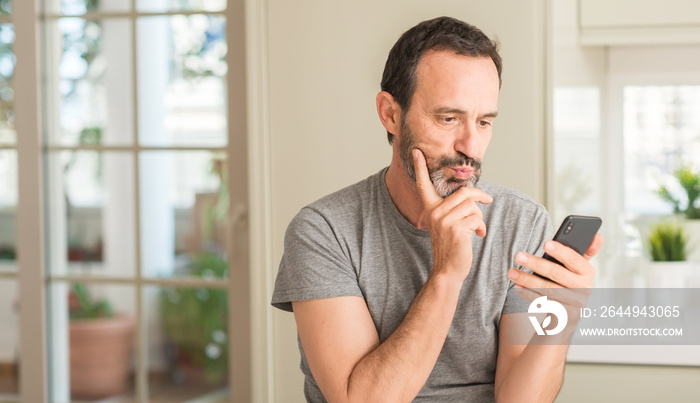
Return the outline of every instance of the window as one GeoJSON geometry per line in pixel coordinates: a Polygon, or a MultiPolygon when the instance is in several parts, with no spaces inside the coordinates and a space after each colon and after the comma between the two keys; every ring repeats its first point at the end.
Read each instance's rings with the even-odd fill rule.
{"type": "Polygon", "coordinates": [[[700,117],[697,112],[700,108],[700,86],[684,85],[623,85],[623,126],[625,173],[624,177],[625,211],[636,214],[657,215],[673,214],[673,205],[659,196],[658,191],[661,186],[666,186],[673,197],[681,202],[680,209],[687,209],[687,196],[673,174],[682,165],[688,166],[691,170],[700,171],[700,117]]]}
{"type": "MultiPolygon", "coordinates": [[[[700,108],[700,60],[687,55],[697,53],[697,46],[682,47],[650,47],[595,49],[578,49],[578,56],[568,47],[569,59],[557,59],[558,72],[553,93],[553,150],[551,211],[555,226],[568,214],[586,214],[603,216],[604,224],[601,230],[606,240],[605,247],[596,259],[598,286],[628,287],[633,286],[654,286],[647,273],[650,261],[645,240],[650,229],[657,222],[671,219],[680,220],[687,230],[691,245],[700,242],[700,221],[686,219],[677,213],[688,209],[688,196],[676,177],[679,169],[700,173],[700,120],[696,111],[700,108]]],[[[688,260],[700,266],[700,254],[691,253],[688,260]]],[[[699,280],[687,279],[687,285],[699,280]]]]}
{"type": "Polygon", "coordinates": [[[248,285],[228,273],[247,273],[247,228],[244,221],[247,196],[245,181],[231,179],[230,169],[245,177],[246,146],[245,96],[231,88],[245,88],[243,47],[228,51],[231,38],[241,43],[242,24],[228,25],[232,15],[242,14],[242,3],[217,0],[148,1],[140,0],[49,0],[38,10],[35,2],[15,3],[22,29],[17,28],[18,59],[27,66],[36,61],[37,71],[23,71],[14,83],[13,21],[8,0],[0,0],[0,227],[0,244],[14,232],[2,214],[9,209],[12,220],[33,223],[34,236],[20,240],[25,250],[46,241],[46,263],[45,283],[41,256],[20,256],[17,263],[0,259],[0,317],[4,324],[0,337],[0,400],[40,401],[46,390],[48,401],[178,401],[196,399],[227,401],[244,389],[231,390],[234,368],[244,374],[250,372],[247,361],[230,359],[241,349],[249,349],[248,328],[232,325],[241,322],[241,313],[230,312],[229,306],[248,285]],[[37,351],[23,348],[21,368],[32,368],[40,375],[42,362],[48,362],[48,377],[31,380],[40,392],[26,391],[20,395],[8,374],[19,365],[16,338],[28,339],[38,329],[47,333],[31,340],[37,351]],[[38,102],[23,96],[21,124],[24,129],[42,121],[44,138],[18,142],[13,130],[12,90],[28,94],[42,92],[38,102]],[[24,291],[21,324],[16,327],[16,276],[24,291]],[[25,189],[43,176],[43,198],[25,189]],[[89,335],[107,321],[115,334],[89,335]],[[12,210],[24,194],[23,204],[32,205],[17,214],[12,210]],[[47,323],[37,313],[42,300],[46,301],[47,323]],[[41,23],[41,38],[32,38],[34,23],[41,23]],[[20,168],[39,166],[42,161],[44,173],[20,168]],[[48,340],[48,352],[43,352],[42,337],[48,340]],[[99,340],[111,343],[105,350],[98,345],[99,340]],[[89,357],[105,359],[92,365],[89,357]],[[42,115],[25,112],[44,109],[42,115]],[[119,353],[108,359],[109,350],[119,353]],[[109,380],[98,376],[115,375],[109,380]]]}

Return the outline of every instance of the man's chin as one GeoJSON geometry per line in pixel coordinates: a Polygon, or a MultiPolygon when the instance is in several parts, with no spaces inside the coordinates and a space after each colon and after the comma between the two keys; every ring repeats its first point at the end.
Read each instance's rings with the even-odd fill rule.
{"type": "Polygon", "coordinates": [[[443,198],[448,196],[452,194],[462,187],[475,187],[479,180],[479,176],[473,175],[466,179],[462,179],[452,178],[446,182],[440,183],[433,183],[437,191],[443,198]]]}

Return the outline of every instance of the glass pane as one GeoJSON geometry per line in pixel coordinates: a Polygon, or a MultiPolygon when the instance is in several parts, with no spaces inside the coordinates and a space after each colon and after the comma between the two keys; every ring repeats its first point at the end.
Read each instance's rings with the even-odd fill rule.
{"type": "Polygon", "coordinates": [[[55,283],[50,286],[50,340],[52,396],[50,400],[56,402],[67,402],[69,396],[78,401],[102,401],[107,398],[119,396],[127,398],[134,396],[133,376],[134,370],[134,348],[136,336],[135,291],[132,286],[87,284],[77,283],[55,283]]]}
{"type": "Polygon", "coordinates": [[[156,12],[179,11],[207,11],[211,12],[222,11],[226,8],[227,0],[136,0],[136,7],[138,12],[156,12]]]}
{"type": "Polygon", "coordinates": [[[135,193],[133,158],[131,154],[121,152],[63,151],[49,154],[49,223],[51,263],[50,271],[54,274],[79,274],[103,276],[133,276],[135,272],[135,193]]]}
{"type": "Polygon", "coordinates": [[[131,36],[131,21],[124,19],[111,19],[92,21],[79,18],[63,18],[46,24],[47,67],[49,84],[47,88],[49,131],[49,142],[67,145],[121,145],[133,143],[133,94],[131,36]]]}
{"type": "MultiPolygon", "coordinates": [[[[666,187],[670,196],[678,201],[678,210],[685,211],[688,206],[688,196],[676,177],[675,172],[682,166],[688,167],[691,171],[700,172],[700,90],[700,86],[626,86],[623,90],[623,111],[625,211],[637,214],[648,214],[666,215],[674,212],[674,204],[660,196],[658,192],[662,185],[666,187]]],[[[700,199],[695,205],[700,210],[700,199]]]]}
{"type": "Polygon", "coordinates": [[[0,270],[17,270],[14,262],[16,259],[16,209],[18,193],[17,158],[16,150],[0,150],[0,270]]]}
{"type": "MultiPolygon", "coordinates": [[[[13,79],[16,60],[13,50],[14,40],[15,36],[13,24],[0,24],[0,145],[14,145],[16,142],[16,136],[14,120],[14,100],[13,79]]],[[[0,9],[4,3],[0,2],[0,9]]]]}
{"type": "MultiPolygon", "coordinates": [[[[602,171],[601,141],[600,130],[601,126],[600,109],[600,89],[596,87],[555,87],[553,99],[553,118],[554,140],[553,144],[554,206],[550,210],[552,221],[555,229],[570,214],[599,216],[603,216],[602,171]]],[[[592,263],[597,267],[600,273],[595,280],[602,285],[608,274],[605,268],[610,267],[607,261],[596,261],[592,263]]],[[[612,225],[608,223],[601,231],[607,230],[612,225]]]]}
{"type": "Polygon", "coordinates": [[[142,18],[137,21],[138,63],[139,144],[151,146],[224,146],[227,142],[226,86],[225,79],[227,68],[225,60],[227,49],[225,34],[225,19],[219,16],[192,15],[188,16],[156,17],[142,18]]]}
{"type": "Polygon", "coordinates": [[[19,369],[18,320],[18,313],[19,309],[18,302],[17,285],[15,281],[10,281],[2,280],[0,283],[0,323],[3,323],[0,327],[0,401],[4,401],[18,398],[18,390],[19,386],[18,373],[19,369]]]}
{"type": "Polygon", "coordinates": [[[80,15],[92,12],[125,12],[130,10],[131,0],[45,0],[45,10],[54,14],[60,13],[66,15],[80,15]]]}
{"type": "Polygon", "coordinates": [[[149,393],[152,401],[165,402],[201,401],[222,402],[228,401],[228,376],[229,372],[228,353],[228,293],[225,289],[147,287],[144,291],[144,314],[148,324],[149,366],[149,393]]]}
{"type": "Polygon", "coordinates": [[[0,0],[0,15],[8,15],[12,13],[12,0],[0,0]]]}
{"type": "Polygon", "coordinates": [[[601,215],[601,178],[600,166],[601,161],[600,150],[600,95],[597,87],[559,87],[554,90],[553,126],[555,139],[554,146],[554,162],[556,202],[552,218],[555,228],[568,214],[591,215],[601,215]]]}
{"type": "Polygon", "coordinates": [[[142,153],[140,157],[141,258],[144,275],[154,277],[190,276],[210,278],[227,277],[225,255],[227,242],[226,221],[229,206],[226,182],[221,180],[226,171],[225,155],[206,151],[155,151],[142,153]],[[213,258],[216,262],[214,270],[204,270],[198,267],[198,258],[213,258]]]}

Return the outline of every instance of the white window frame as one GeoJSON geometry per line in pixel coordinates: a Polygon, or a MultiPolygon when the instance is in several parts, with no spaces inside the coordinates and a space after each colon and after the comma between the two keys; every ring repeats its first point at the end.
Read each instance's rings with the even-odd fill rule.
{"type": "Polygon", "coordinates": [[[608,92],[607,96],[609,101],[608,105],[610,109],[608,113],[607,132],[614,134],[606,136],[606,145],[610,153],[607,158],[609,171],[607,188],[609,189],[606,202],[614,216],[624,213],[624,202],[622,190],[624,186],[624,179],[623,174],[624,162],[621,158],[624,154],[623,123],[623,91],[626,86],[659,86],[700,85],[700,72],[695,74],[689,73],[673,73],[619,74],[611,73],[609,77],[608,92]]]}

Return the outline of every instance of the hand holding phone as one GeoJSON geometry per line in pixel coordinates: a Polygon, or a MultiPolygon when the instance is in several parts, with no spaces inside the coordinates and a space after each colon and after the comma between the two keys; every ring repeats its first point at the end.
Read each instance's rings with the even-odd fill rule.
{"type": "MultiPolygon", "coordinates": [[[[555,235],[553,240],[573,249],[582,256],[589,247],[602,223],[602,220],[598,217],[587,216],[569,215],[564,220],[555,235]]],[[[545,253],[543,258],[563,266],[563,264],[545,253]]]]}

